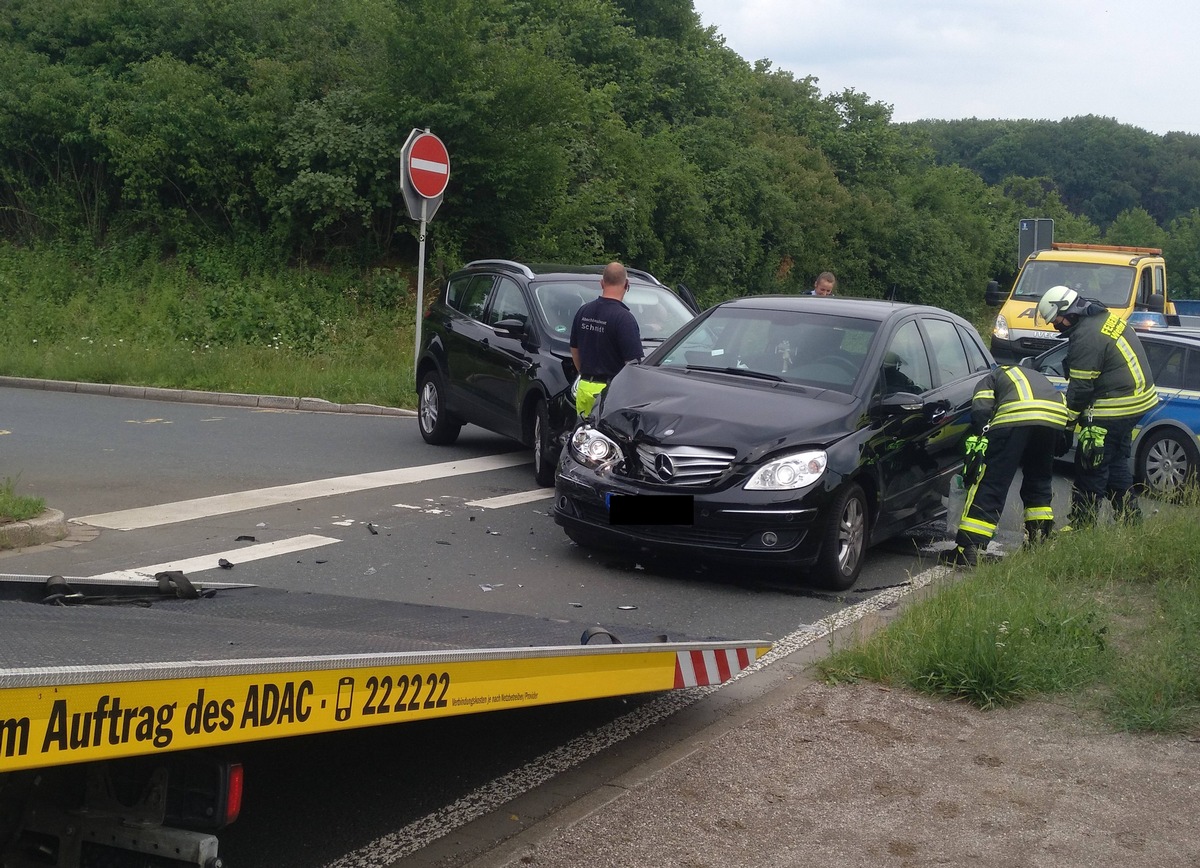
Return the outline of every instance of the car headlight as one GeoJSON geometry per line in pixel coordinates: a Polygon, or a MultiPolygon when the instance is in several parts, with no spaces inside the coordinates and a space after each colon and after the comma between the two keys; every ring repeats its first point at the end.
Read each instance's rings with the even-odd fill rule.
{"type": "Polygon", "coordinates": [[[827,454],[823,449],[793,454],[773,460],[762,466],[744,486],[745,490],[756,490],[775,491],[799,489],[814,484],[824,473],[827,466],[827,454]]]}
{"type": "Polygon", "coordinates": [[[993,336],[1001,340],[1009,340],[1009,327],[1005,318],[1002,314],[998,314],[993,327],[993,336]]]}
{"type": "Polygon", "coordinates": [[[612,440],[594,428],[586,425],[575,430],[570,441],[570,448],[573,459],[589,467],[595,467],[620,457],[620,451],[618,445],[612,440]]]}

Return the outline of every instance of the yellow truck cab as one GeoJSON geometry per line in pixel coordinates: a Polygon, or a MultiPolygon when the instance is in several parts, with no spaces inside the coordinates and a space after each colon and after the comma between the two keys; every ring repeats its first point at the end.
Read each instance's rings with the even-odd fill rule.
{"type": "Polygon", "coordinates": [[[1047,289],[1063,284],[1078,291],[1081,296],[1099,301],[1127,320],[1136,311],[1148,311],[1173,316],[1175,312],[1167,297],[1166,265],[1160,249],[1154,248],[1065,243],[1056,242],[1048,249],[1033,251],[1025,261],[1010,292],[1004,293],[995,280],[988,283],[986,297],[987,304],[1001,307],[992,329],[991,348],[993,356],[1000,362],[1014,362],[1050,348],[1062,337],[1048,324],[1035,321],[1036,304],[1047,289]]]}

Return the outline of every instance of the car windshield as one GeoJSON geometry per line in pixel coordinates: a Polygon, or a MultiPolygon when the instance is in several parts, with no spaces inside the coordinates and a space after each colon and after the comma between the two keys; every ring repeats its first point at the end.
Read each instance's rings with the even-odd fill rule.
{"type": "Polygon", "coordinates": [[[1130,266],[1089,263],[1073,263],[1031,260],[1027,263],[1013,292],[1013,298],[1030,301],[1039,300],[1048,288],[1061,285],[1074,289],[1083,297],[1099,301],[1110,307],[1124,307],[1129,304],[1136,270],[1130,266]]]}
{"type": "Polygon", "coordinates": [[[655,362],[659,366],[711,371],[849,392],[861,373],[878,326],[876,322],[831,314],[727,307],[716,309],[684,334],[679,335],[655,362]]]}
{"type": "MultiPolygon", "coordinates": [[[[643,342],[660,342],[692,318],[693,314],[679,298],[665,288],[632,282],[623,302],[637,318],[643,342]]],[[[534,296],[550,332],[567,340],[576,313],[582,304],[600,296],[599,275],[568,281],[543,282],[534,286],[534,296]]]]}

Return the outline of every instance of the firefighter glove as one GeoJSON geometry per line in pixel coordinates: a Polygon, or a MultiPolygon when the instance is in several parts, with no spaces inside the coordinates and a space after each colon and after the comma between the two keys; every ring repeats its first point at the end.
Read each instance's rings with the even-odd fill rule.
{"type": "Polygon", "coordinates": [[[986,455],[988,444],[988,438],[984,435],[969,435],[965,441],[965,448],[966,454],[969,458],[974,455],[982,456],[986,455]]]}
{"type": "Polygon", "coordinates": [[[1088,425],[1080,429],[1077,452],[1081,466],[1090,469],[1097,469],[1102,465],[1104,457],[1106,429],[1096,425],[1088,425]]]}

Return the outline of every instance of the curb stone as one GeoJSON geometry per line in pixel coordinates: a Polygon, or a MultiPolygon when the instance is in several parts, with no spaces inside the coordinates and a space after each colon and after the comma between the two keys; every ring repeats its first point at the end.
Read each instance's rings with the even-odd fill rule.
{"type": "Polygon", "coordinates": [[[68,533],[63,512],[53,509],[45,509],[42,514],[34,518],[0,525],[0,549],[18,549],[63,540],[68,533]]]}
{"type": "Polygon", "coordinates": [[[174,402],[251,407],[280,410],[296,410],[351,414],[415,417],[417,412],[408,409],[369,404],[336,404],[319,398],[288,396],[254,395],[193,390],[49,380],[22,377],[0,376],[0,387],[7,387],[78,393],[174,402]]]}

